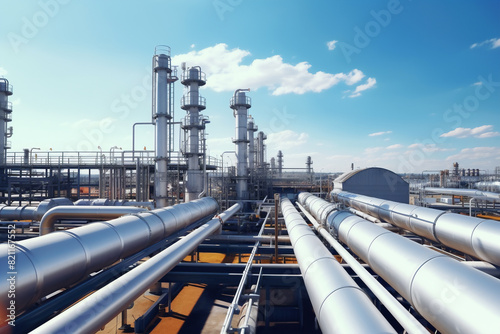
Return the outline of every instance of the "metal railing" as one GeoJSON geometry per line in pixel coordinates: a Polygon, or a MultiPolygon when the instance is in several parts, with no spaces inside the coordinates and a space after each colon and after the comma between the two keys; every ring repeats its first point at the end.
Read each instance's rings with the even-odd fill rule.
{"type": "Polygon", "coordinates": [[[249,96],[245,96],[245,98],[238,96],[233,96],[230,100],[230,108],[232,108],[236,106],[247,106],[247,107],[251,106],[251,99],[249,96]]]}
{"type": "Polygon", "coordinates": [[[196,71],[191,71],[191,68],[188,68],[185,72],[184,70],[181,76],[181,81],[188,80],[195,80],[202,81],[206,82],[206,74],[200,70],[196,71]]]}
{"type": "Polygon", "coordinates": [[[12,112],[12,102],[5,102],[7,103],[3,103],[0,105],[0,109],[2,109],[6,112],[12,112]]]}
{"type": "MultiPolygon", "coordinates": [[[[117,165],[127,166],[136,165],[137,161],[142,165],[155,165],[155,152],[151,150],[138,150],[136,151],[121,151],[117,152],[85,151],[81,152],[77,151],[33,151],[26,155],[25,152],[8,152],[6,156],[6,165],[12,165],[29,164],[35,166],[39,165],[62,166],[66,165],[89,166],[104,165],[102,166],[117,165]]],[[[172,152],[169,162],[171,164],[177,164],[181,165],[186,164],[186,159],[181,152],[172,152]]],[[[215,157],[207,156],[207,165],[218,166],[218,161],[215,157]]],[[[6,144],[10,149],[10,140],[6,144]]]]}
{"type": "Polygon", "coordinates": [[[169,46],[165,45],[157,45],[155,48],[155,55],[159,55],[164,54],[170,57],[171,53],[171,48],[169,46]]]}
{"type": "Polygon", "coordinates": [[[199,94],[197,99],[195,96],[191,96],[190,92],[188,92],[188,93],[181,97],[181,108],[196,107],[200,108],[201,109],[205,109],[206,107],[206,98],[205,98],[201,96],[199,94]]]}
{"type": "Polygon", "coordinates": [[[0,82],[0,92],[6,92],[11,94],[13,93],[13,89],[12,85],[7,83],[7,81],[3,80],[5,81],[0,82]]]}

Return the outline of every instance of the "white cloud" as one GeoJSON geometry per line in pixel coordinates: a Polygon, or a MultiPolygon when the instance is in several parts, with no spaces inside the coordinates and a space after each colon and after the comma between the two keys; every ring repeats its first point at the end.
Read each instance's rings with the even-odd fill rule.
{"type": "MultiPolygon", "coordinates": [[[[394,144],[386,147],[380,147],[382,146],[377,147],[373,147],[365,148],[364,151],[365,154],[378,154],[384,152],[382,151],[391,150],[389,151],[396,150],[404,147],[400,144],[394,144]]],[[[387,153],[383,153],[387,155],[387,154],[391,155],[394,153],[387,153]]]]}
{"type": "Polygon", "coordinates": [[[190,46],[191,48],[195,48],[195,44],[191,44],[190,46]]]}
{"type": "Polygon", "coordinates": [[[455,149],[440,148],[435,145],[437,144],[427,144],[427,145],[420,143],[415,143],[408,146],[409,150],[404,153],[408,154],[415,150],[420,150],[425,153],[444,152],[448,151],[452,151],[455,149]]]}
{"type": "Polygon", "coordinates": [[[458,161],[463,160],[474,161],[474,163],[479,163],[475,160],[498,159],[500,156],[500,147],[475,147],[473,148],[467,148],[463,149],[457,154],[448,157],[446,160],[450,161],[458,161]]]}
{"type": "MultiPolygon", "coordinates": [[[[255,59],[248,65],[242,65],[243,60],[250,55],[250,52],[239,48],[229,49],[226,44],[221,43],[198,51],[191,51],[185,54],[177,55],[172,58],[172,64],[179,64],[184,61],[189,66],[200,66],[207,75],[207,87],[217,92],[228,91],[233,91],[238,88],[251,88],[253,91],[265,86],[274,95],[293,94],[303,94],[309,92],[320,92],[342,82],[348,85],[356,84],[365,76],[362,71],[355,69],[347,73],[341,73],[333,74],[320,71],[314,73],[310,72],[311,64],[303,61],[295,65],[284,62],[282,56],[276,55],[263,59],[255,59]]],[[[356,92],[370,88],[357,87],[356,92]]],[[[370,78],[369,83],[374,80],[370,78]]]]}
{"type": "Polygon", "coordinates": [[[326,43],[328,48],[328,50],[334,50],[336,47],[336,43],[339,41],[335,40],[331,40],[333,41],[330,41],[326,43]]]}
{"type": "Polygon", "coordinates": [[[383,131],[381,132],[377,132],[369,134],[369,136],[373,137],[374,136],[379,136],[392,133],[392,131],[383,131]]]}
{"type": "Polygon", "coordinates": [[[295,148],[306,143],[309,137],[308,133],[301,132],[303,133],[298,133],[294,131],[290,130],[286,130],[278,132],[269,134],[267,137],[267,146],[273,150],[283,150],[288,149],[295,148]]]}
{"type": "Polygon", "coordinates": [[[0,67],[0,77],[3,77],[8,74],[7,70],[6,70],[2,67],[0,67]]]}
{"type": "Polygon", "coordinates": [[[469,137],[482,138],[488,138],[498,136],[500,136],[500,133],[492,131],[494,126],[490,125],[484,125],[474,128],[463,128],[459,127],[453,130],[443,134],[439,137],[448,137],[465,138],[469,137]]]}
{"type": "Polygon", "coordinates": [[[500,38],[494,38],[487,40],[477,43],[472,44],[470,47],[471,49],[489,44],[491,49],[496,49],[494,48],[500,47],[500,38]]]}
{"type": "Polygon", "coordinates": [[[371,78],[368,78],[366,83],[361,85],[357,86],[355,90],[349,97],[353,98],[361,95],[361,92],[374,87],[376,83],[376,80],[377,79],[369,77],[371,78]]]}

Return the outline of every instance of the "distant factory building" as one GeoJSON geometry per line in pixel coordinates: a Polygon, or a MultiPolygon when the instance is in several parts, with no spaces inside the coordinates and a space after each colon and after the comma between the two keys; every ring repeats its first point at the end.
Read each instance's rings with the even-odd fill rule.
{"type": "Polygon", "coordinates": [[[350,171],[343,174],[334,180],[334,189],[338,189],[343,191],[394,201],[404,203],[409,203],[409,184],[398,175],[392,171],[382,168],[374,167],[373,167],[350,171]]]}

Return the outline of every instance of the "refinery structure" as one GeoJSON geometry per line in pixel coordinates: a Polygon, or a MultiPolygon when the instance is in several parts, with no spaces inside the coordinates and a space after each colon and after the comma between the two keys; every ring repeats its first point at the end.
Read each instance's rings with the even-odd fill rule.
{"type": "Polygon", "coordinates": [[[373,167],[333,173],[316,173],[311,156],[304,156],[304,166],[285,167],[284,151],[268,152],[266,146],[267,134],[259,130],[257,118],[249,115],[252,104],[250,89],[237,87],[228,98],[228,110],[232,111],[235,133],[225,152],[218,157],[209,156],[206,136],[211,120],[203,111],[210,110],[199,89],[210,80],[197,64],[172,64],[169,46],[157,46],[152,59],[152,88],[151,117],[145,112],[145,122],[130,124],[134,130],[132,150],[128,151],[115,146],[108,150],[73,152],[42,151],[35,147],[19,152],[11,152],[13,85],[5,78],[0,78],[0,203],[2,279],[0,285],[2,323],[0,333],[272,333],[497,333],[500,326],[500,168],[491,173],[469,166],[461,167],[459,163],[419,174],[399,175],[385,168],[373,167]],[[144,124],[154,125],[155,150],[135,150],[135,127],[144,124]],[[180,100],[174,96],[174,84],[185,87],[180,100]],[[232,156],[232,166],[223,164],[232,156]]]}

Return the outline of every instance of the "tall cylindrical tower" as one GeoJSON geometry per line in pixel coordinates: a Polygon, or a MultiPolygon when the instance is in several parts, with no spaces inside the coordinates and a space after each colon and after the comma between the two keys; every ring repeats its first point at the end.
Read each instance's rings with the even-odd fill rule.
{"type": "Polygon", "coordinates": [[[200,132],[204,127],[204,123],[199,112],[207,107],[205,98],[199,95],[199,87],[206,84],[206,77],[199,66],[184,69],[181,78],[181,82],[185,87],[185,92],[181,100],[181,109],[187,110],[187,116],[183,119],[181,127],[185,131],[183,143],[181,145],[184,156],[188,159],[188,168],[185,180],[185,203],[198,198],[198,196],[203,190],[203,172],[200,167],[200,157],[205,153],[200,150],[200,132]]]}
{"type": "Polygon", "coordinates": [[[10,148],[10,144],[7,140],[12,134],[12,127],[8,128],[8,124],[12,119],[12,104],[8,100],[8,96],[12,95],[13,92],[12,85],[10,85],[8,80],[4,78],[0,78],[0,165],[4,165],[6,162],[6,151],[10,148]]]}
{"type": "Polygon", "coordinates": [[[311,157],[312,156],[308,156],[306,161],[307,173],[307,174],[311,174],[312,172],[312,167],[311,167],[313,163],[311,157]]]}
{"type": "Polygon", "coordinates": [[[168,206],[168,196],[167,189],[168,185],[167,168],[169,153],[169,123],[171,119],[171,92],[172,90],[170,86],[177,78],[172,75],[170,49],[168,46],[157,46],[155,49],[155,54],[153,58],[153,117],[156,127],[155,148],[156,146],[155,169],[155,200],[157,208],[168,206]]]}
{"type": "Polygon", "coordinates": [[[233,109],[233,114],[236,121],[235,133],[236,137],[233,141],[236,147],[237,161],[236,179],[237,181],[236,185],[237,199],[240,200],[245,200],[249,198],[248,189],[248,169],[247,146],[248,142],[247,135],[247,124],[248,110],[251,106],[251,98],[246,96],[245,91],[249,91],[249,89],[237,89],[230,101],[230,108],[233,109]]]}
{"type": "Polygon", "coordinates": [[[249,169],[254,171],[255,167],[255,157],[256,153],[254,139],[254,133],[258,130],[258,126],[256,125],[255,124],[254,120],[250,115],[248,122],[248,155],[249,169]]]}
{"type": "Polygon", "coordinates": [[[283,157],[284,156],[281,150],[279,151],[278,152],[277,158],[278,168],[278,176],[280,177],[282,176],[283,162],[284,162],[283,157]]]}
{"type": "Polygon", "coordinates": [[[263,169],[266,167],[265,154],[265,146],[264,142],[267,138],[267,137],[263,131],[259,131],[258,133],[257,144],[257,168],[263,169]]]}

